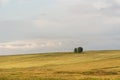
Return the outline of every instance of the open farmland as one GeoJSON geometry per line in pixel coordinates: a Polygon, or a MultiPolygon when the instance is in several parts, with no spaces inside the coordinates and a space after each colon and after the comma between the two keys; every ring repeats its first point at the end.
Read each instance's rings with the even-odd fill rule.
{"type": "Polygon", "coordinates": [[[61,53],[53,53],[35,54],[18,55],[4,56],[0,56],[0,80],[120,80],[120,51],[118,50],[114,51],[116,50],[111,51],[108,50],[104,51],[87,51],[81,54],[77,54],[69,52],[61,53]]]}

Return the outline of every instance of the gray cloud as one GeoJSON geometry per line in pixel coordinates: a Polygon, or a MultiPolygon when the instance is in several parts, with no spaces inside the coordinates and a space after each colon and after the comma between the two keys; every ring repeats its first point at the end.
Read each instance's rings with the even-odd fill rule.
{"type": "MultiPolygon", "coordinates": [[[[62,33],[66,34],[67,36],[67,33],[72,36],[74,36],[78,34],[80,35],[82,34],[91,35],[89,34],[94,35],[103,34],[108,32],[108,34],[110,30],[111,32],[111,28],[114,32],[114,30],[117,26],[115,25],[118,24],[119,26],[120,20],[120,19],[117,15],[117,17],[113,15],[109,15],[109,13],[114,13],[110,9],[112,9],[113,5],[117,5],[114,3],[112,3],[113,1],[104,0],[100,1],[100,0],[98,1],[92,0],[92,2],[86,1],[88,0],[83,1],[84,3],[85,4],[79,3],[77,2],[81,2],[77,0],[74,1],[70,0],[75,3],[71,4],[73,3],[64,6],[65,8],[65,10],[61,11],[61,10],[54,13],[54,12],[48,14],[52,14],[47,16],[49,17],[42,17],[41,19],[41,17],[34,21],[36,25],[37,26],[41,29],[46,29],[47,31],[47,29],[52,32],[57,31],[57,32],[62,31],[62,33]],[[102,8],[100,9],[98,9],[96,5],[94,4],[101,4],[98,6],[102,8]],[[106,5],[110,5],[104,8],[103,4],[106,5]],[[107,10],[111,11],[112,12],[106,12],[107,10]],[[62,12],[64,11],[64,13],[60,13],[62,12]],[[76,1],[76,4],[75,2],[76,1]],[[96,3],[93,3],[94,2],[96,3]],[[110,3],[107,3],[108,2],[110,3]],[[70,30],[67,30],[68,29],[70,30]]],[[[69,2],[71,1],[68,1],[65,3],[69,2]]],[[[61,7],[64,5],[60,6],[61,7]]],[[[116,11],[115,13],[117,13],[116,11]]]]}
{"type": "Polygon", "coordinates": [[[18,53],[22,53],[26,52],[28,53],[33,52],[62,51],[68,50],[68,51],[73,49],[73,47],[80,46],[86,47],[85,48],[85,50],[94,49],[119,49],[120,45],[119,43],[120,37],[120,10],[119,12],[120,6],[120,1],[118,0],[56,0],[55,8],[51,8],[51,10],[44,9],[42,13],[41,9],[38,14],[41,14],[39,15],[35,15],[31,17],[29,17],[29,19],[20,20],[16,20],[12,21],[13,20],[4,21],[0,21],[0,33],[1,31],[0,37],[1,35],[0,42],[0,51],[6,53],[12,53],[10,52],[18,53]],[[54,48],[50,46],[47,48],[41,48],[41,44],[43,46],[47,46],[48,41],[52,45],[56,46],[56,48],[54,48]],[[63,45],[57,46],[59,42],[63,45]],[[45,40],[45,41],[44,44],[41,42],[45,40]],[[9,49],[11,46],[12,50],[9,49]],[[16,44],[15,40],[16,41],[18,42],[16,44]],[[18,50],[16,52],[15,48],[16,49],[18,50]],[[43,39],[41,40],[38,39],[43,39]],[[29,43],[26,42],[28,41],[29,43]]]}
{"type": "Polygon", "coordinates": [[[45,52],[50,52],[59,51],[63,51],[68,49],[73,48],[72,44],[70,44],[71,42],[75,43],[74,40],[69,39],[71,40],[65,39],[55,39],[57,40],[53,39],[48,39],[50,40],[46,39],[35,39],[33,40],[24,40],[18,41],[8,42],[0,43],[0,51],[2,51],[0,54],[5,55],[6,54],[21,53],[26,52],[27,53],[38,52],[42,52],[40,53],[45,52]],[[69,47],[70,48],[67,47],[68,45],[69,47]]]}

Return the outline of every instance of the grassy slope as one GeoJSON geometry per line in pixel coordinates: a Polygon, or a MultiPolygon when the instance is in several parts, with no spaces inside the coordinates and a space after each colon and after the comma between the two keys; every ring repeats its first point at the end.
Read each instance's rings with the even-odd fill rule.
{"type": "Polygon", "coordinates": [[[50,53],[42,54],[35,54],[25,55],[7,56],[1,56],[0,59],[0,80],[65,80],[63,79],[72,80],[120,80],[120,51],[87,51],[82,54],[68,53],[54,53],[48,54],[50,53]]]}

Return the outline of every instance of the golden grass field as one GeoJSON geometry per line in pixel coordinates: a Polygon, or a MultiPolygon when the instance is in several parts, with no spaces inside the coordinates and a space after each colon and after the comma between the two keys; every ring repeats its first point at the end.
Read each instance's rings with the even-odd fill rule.
{"type": "Polygon", "coordinates": [[[18,55],[4,56],[0,56],[0,80],[120,80],[120,52],[119,50],[113,51],[108,50],[104,51],[86,51],[81,54],[71,53],[72,52],[58,53],[53,53],[35,54],[18,55]]]}

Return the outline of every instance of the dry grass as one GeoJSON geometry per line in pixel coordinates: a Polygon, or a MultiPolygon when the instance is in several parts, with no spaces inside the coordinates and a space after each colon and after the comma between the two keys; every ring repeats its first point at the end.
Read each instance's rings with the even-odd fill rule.
{"type": "Polygon", "coordinates": [[[5,56],[1,56],[0,59],[0,80],[120,80],[120,51],[87,51],[82,54],[68,53],[55,53],[37,54],[23,55],[5,56]]]}

